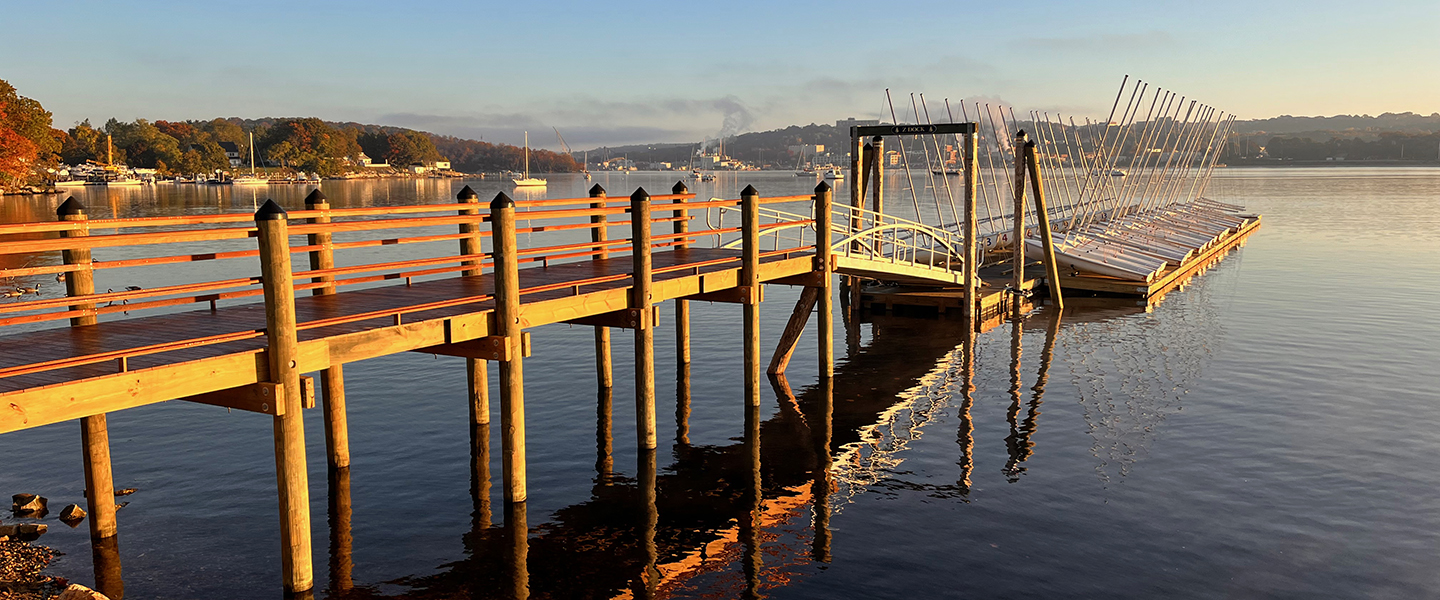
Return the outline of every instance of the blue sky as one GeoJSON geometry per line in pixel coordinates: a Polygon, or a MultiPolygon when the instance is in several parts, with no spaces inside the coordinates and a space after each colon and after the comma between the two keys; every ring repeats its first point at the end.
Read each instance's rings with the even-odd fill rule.
{"type": "Polygon", "coordinates": [[[718,134],[726,121],[747,131],[881,114],[886,86],[908,107],[908,92],[924,92],[932,106],[945,98],[1011,102],[1018,111],[1037,109],[1104,118],[1123,74],[1130,74],[1247,118],[1293,115],[1369,114],[1440,111],[1440,2],[1229,2],[785,2],[343,2],[47,2],[0,0],[0,76],[53,111],[59,127],[84,119],[188,119],[221,116],[306,116],[400,126],[516,144],[526,129],[537,146],[555,147],[553,126],[577,149],[649,141],[689,141],[718,134]]]}

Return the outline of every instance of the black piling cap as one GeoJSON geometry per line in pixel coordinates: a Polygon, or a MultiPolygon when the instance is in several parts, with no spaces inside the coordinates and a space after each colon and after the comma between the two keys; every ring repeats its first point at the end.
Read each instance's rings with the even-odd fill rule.
{"type": "Polygon", "coordinates": [[[872,142],[877,143],[882,142],[883,140],[883,136],[877,135],[872,138],[872,142]]]}
{"type": "Polygon", "coordinates": [[[1035,141],[1029,140],[1024,144],[1024,148],[1027,150],[1035,149],[1036,145],[1035,141]]]}
{"type": "Polygon", "coordinates": [[[460,191],[457,195],[457,199],[466,200],[477,199],[478,195],[470,186],[466,185],[460,191]]]}
{"type": "Polygon", "coordinates": [[[507,195],[503,192],[499,192],[490,204],[490,210],[496,210],[509,208],[513,209],[515,205],[514,201],[507,195]]]}
{"type": "Polygon", "coordinates": [[[821,181],[813,190],[818,194],[825,193],[831,191],[832,187],[825,181],[821,181]]]}
{"type": "Polygon", "coordinates": [[[327,197],[317,189],[306,196],[304,202],[306,206],[314,206],[314,205],[327,203],[327,197]]]}
{"type": "Polygon", "coordinates": [[[287,212],[279,205],[271,199],[268,199],[258,210],[255,214],[255,221],[284,220],[288,218],[287,212]]]}
{"type": "Polygon", "coordinates": [[[593,197],[604,196],[607,192],[602,186],[597,183],[589,189],[589,195],[593,197]]]}
{"type": "Polygon", "coordinates": [[[741,192],[741,196],[758,196],[759,192],[751,185],[747,185],[741,192]]]}
{"type": "Polygon", "coordinates": [[[1027,136],[1026,132],[1022,129],[1017,131],[1016,136],[1018,138],[1024,138],[1027,136]]]}
{"type": "Polygon", "coordinates": [[[72,196],[60,205],[57,210],[57,216],[69,216],[85,214],[84,206],[72,196]]]}
{"type": "Polygon", "coordinates": [[[869,150],[873,150],[873,146],[871,143],[867,142],[862,146],[866,149],[869,150]]]}
{"type": "Polygon", "coordinates": [[[632,202],[637,201],[649,201],[650,195],[645,191],[643,187],[637,187],[630,197],[632,202]]]}
{"type": "Polygon", "coordinates": [[[675,185],[672,188],[672,194],[684,194],[688,192],[688,187],[681,181],[677,181],[675,185]]]}

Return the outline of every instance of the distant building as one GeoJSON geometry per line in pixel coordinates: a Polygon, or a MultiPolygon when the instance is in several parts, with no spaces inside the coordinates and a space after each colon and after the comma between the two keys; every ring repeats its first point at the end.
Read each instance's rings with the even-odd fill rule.
{"type": "Polygon", "coordinates": [[[237,168],[243,165],[244,162],[241,157],[239,147],[235,142],[222,141],[217,143],[221,147],[229,161],[231,168],[237,168]]]}
{"type": "Polygon", "coordinates": [[[852,116],[842,120],[837,120],[835,124],[837,128],[843,131],[848,131],[851,127],[864,126],[873,126],[881,124],[878,119],[856,119],[852,116]]]}
{"type": "Polygon", "coordinates": [[[447,160],[438,160],[429,165],[436,170],[451,170],[451,162],[447,160]]]}
{"type": "Polygon", "coordinates": [[[804,145],[791,145],[787,146],[787,152],[792,156],[800,154],[804,154],[809,156],[813,156],[825,152],[825,146],[822,144],[808,144],[804,145]]]}

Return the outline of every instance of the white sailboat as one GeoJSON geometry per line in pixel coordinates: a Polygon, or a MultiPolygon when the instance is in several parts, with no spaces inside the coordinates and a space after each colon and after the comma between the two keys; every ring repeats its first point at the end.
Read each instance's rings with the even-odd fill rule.
{"type": "Polygon", "coordinates": [[[258,177],[255,173],[255,165],[254,150],[253,131],[249,137],[250,162],[251,174],[234,177],[231,183],[234,185],[266,185],[269,183],[266,179],[258,177]]]}
{"type": "Polygon", "coordinates": [[[539,178],[534,178],[530,177],[528,155],[529,151],[528,144],[528,130],[525,134],[524,159],[524,174],[523,178],[516,178],[512,180],[517,187],[536,187],[547,186],[547,180],[539,178]]]}

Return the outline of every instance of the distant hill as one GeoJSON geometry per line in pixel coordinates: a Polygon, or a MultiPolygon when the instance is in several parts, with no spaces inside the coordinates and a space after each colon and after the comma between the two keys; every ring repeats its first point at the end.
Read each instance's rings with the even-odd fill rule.
{"type": "Polygon", "coordinates": [[[1440,113],[1433,113],[1429,116],[1406,112],[1402,113],[1385,113],[1378,116],[1362,115],[1339,115],[1327,117],[1319,116],[1311,117],[1286,115],[1270,118],[1235,122],[1235,132],[1245,134],[1299,134],[1331,136],[1377,135],[1383,132],[1420,134],[1440,132],[1440,113]]]}

